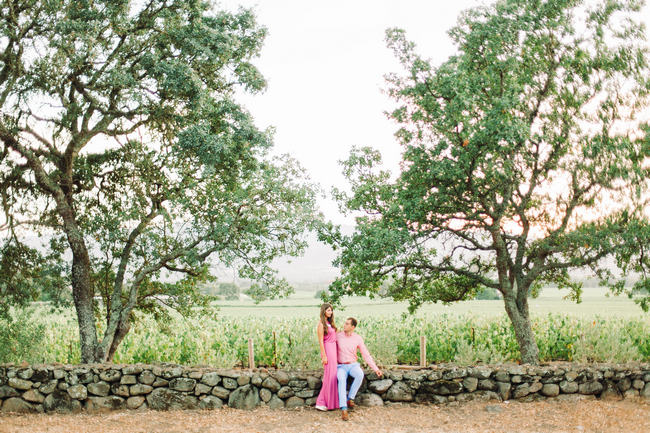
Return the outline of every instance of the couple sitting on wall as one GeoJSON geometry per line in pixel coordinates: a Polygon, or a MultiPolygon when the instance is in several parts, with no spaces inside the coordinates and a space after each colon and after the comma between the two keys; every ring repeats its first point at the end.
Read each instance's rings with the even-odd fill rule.
{"type": "Polygon", "coordinates": [[[338,333],[334,320],[333,308],[330,304],[326,303],[321,306],[320,313],[320,318],[317,328],[317,333],[320,346],[321,358],[324,369],[322,381],[322,387],[316,402],[316,409],[324,411],[341,408],[342,420],[348,421],[349,417],[348,410],[355,407],[354,400],[364,378],[364,374],[357,359],[357,349],[361,352],[362,356],[365,361],[380,378],[384,374],[378,369],[364,343],[362,337],[354,332],[357,325],[357,320],[351,317],[346,320],[342,331],[338,333]],[[352,376],[354,380],[348,392],[347,387],[348,376],[352,376]]]}

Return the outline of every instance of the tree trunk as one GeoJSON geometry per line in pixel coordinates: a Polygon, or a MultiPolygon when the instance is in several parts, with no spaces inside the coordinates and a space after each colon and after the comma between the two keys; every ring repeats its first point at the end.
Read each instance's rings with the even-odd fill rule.
{"type": "Polygon", "coordinates": [[[514,296],[504,296],[505,307],[508,315],[513,325],[515,334],[519,345],[522,363],[530,364],[539,365],[539,351],[531,325],[529,315],[528,301],[526,297],[518,303],[514,296]]]}
{"type": "Polygon", "coordinates": [[[97,344],[98,345],[93,307],[93,291],[90,279],[90,261],[85,246],[80,250],[73,247],[72,280],[73,297],[78,319],[82,363],[92,363],[97,362],[96,355],[97,344]]]}
{"type": "Polygon", "coordinates": [[[124,324],[121,322],[116,332],[109,350],[108,351],[106,358],[103,362],[112,362],[118,347],[128,333],[130,329],[130,325],[127,318],[124,324]]]}

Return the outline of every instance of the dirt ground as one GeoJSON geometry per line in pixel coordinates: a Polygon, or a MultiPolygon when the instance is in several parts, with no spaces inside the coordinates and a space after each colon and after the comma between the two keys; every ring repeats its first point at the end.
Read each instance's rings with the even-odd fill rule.
{"type": "Polygon", "coordinates": [[[518,432],[551,432],[600,433],[611,432],[650,433],[650,401],[561,401],[553,400],[526,403],[512,402],[470,402],[457,405],[397,405],[355,409],[349,422],[341,421],[339,411],[324,413],[311,408],[288,410],[272,410],[264,408],[248,411],[225,408],[211,411],[125,411],[96,414],[58,415],[0,415],[0,433],[73,432],[114,433],[131,432],[179,433],[212,432],[387,432],[468,432],[518,432]]]}

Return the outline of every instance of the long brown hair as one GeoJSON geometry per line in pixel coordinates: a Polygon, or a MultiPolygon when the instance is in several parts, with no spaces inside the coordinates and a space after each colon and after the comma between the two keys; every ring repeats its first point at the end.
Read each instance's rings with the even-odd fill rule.
{"type": "Polygon", "coordinates": [[[324,330],[324,334],[327,334],[327,324],[329,323],[335,331],[336,333],[337,329],[337,328],[334,322],[334,311],[332,305],[328,303],[323,303],[320,308],[320,320],[323,325],[324,330]],[[332,314],[330,318],[325,317],[325,312],[328,308],[332,308],[332,314]]]}

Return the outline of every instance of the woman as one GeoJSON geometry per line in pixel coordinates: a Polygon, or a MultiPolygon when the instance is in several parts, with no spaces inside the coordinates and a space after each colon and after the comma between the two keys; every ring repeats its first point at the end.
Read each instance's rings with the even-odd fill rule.
{"type": "Polygon", "coordinates": [[[337,379],[337,352],[336,335],[337,329],[334,320],[334,315],[332,306],[328,303],[323,303],[320,309],[320,319],[317,328],[317,332],[320,348],[321,359],[324,369],[322,380],[322,386],[316,402],[315,408],[323,411],[337,409],[339,408],[338,400],[337,379]]]}

